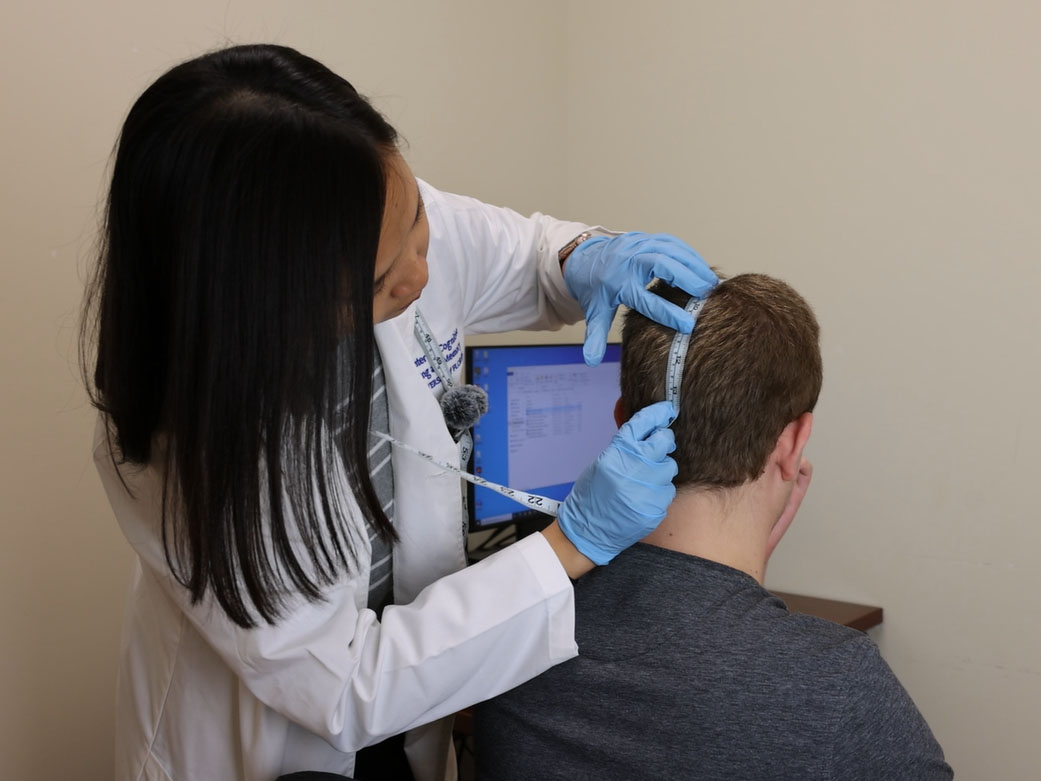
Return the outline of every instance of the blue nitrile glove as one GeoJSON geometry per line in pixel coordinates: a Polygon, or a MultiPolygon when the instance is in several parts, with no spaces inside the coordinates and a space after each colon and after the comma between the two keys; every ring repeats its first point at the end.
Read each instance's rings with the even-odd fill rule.
{"type": "Polygon", "coordinates": [[[587,325],[583,354],[587,365],[598,365],[605,353],[607,336],[618,306],[623,304],[664,325],[685,333],[691,332],[694,320],[683,309],[646,290],[647,285],[656,277],[701,299],[718,283],[718,278],[699,255],[683,241],[670,235],[630,232],[612,238],[595,237],[578,244],[567,258],[564,268],[564,277],[567,288],[583,308],[587,325]]]}
{"type": "Polygon", "coordinates": [[[672,402],[662,401],[651,405],[638,412],[622,426],[596,461],[584,470],[559,509],[558,524],[565,535],[581,553],[598,565],[606,564],[621,551],[643,538],[659,525],[676,493],[672,480],[677,473],[677,465],[669,455],[675,448],[674,433],[667,427],[676,416],[672,402]]]}

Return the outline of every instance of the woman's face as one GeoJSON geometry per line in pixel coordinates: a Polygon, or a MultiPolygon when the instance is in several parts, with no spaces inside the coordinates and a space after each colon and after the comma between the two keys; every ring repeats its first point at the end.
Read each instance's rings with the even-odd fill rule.
{"type": "Polygon", "coordinates": [[[395,153],[387,161],[386,202],[376,260],[373,305],[373,322],[379,323],[401,314],[419,297],[428,280],[426,257],[429,241],[429,228],[415,177],[402,157],[395,153]]]}

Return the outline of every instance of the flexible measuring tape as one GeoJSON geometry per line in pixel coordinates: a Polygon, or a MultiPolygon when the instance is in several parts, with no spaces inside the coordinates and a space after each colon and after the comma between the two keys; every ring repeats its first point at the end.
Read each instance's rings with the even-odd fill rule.
{"type": "Polygon", "coordinates": [[[674,335],[669,354],[667,367],[665,395],[666,400],[672,402],[678,415],[683,371],[692,333],[705,300],[691,297],[685,307],[685,311],[693,317],[693,325],[690,333],[678,332],[674,335]]]}
{"type": "Polygon", "coordinates": [[[416,448],[392,437],[385,433],[373,430],[372,434],[421,458],[449,472],[456,474],[463,479],[469,482],[497,492],[528,508],[553,516],[557,515],[561,502],[550,498],[510,488],[490,481],[478,476],[470,474],[450,463],[439,459],[416,448]]]}
{"type": "MultiPolygon", "coordinates": [[[[418,456],[439,467],[457,475],[468,482],[488,488],[512,499],[523,506],[556,517],[561,502],[550,498],[509,488],[469,473],[453,464],[438,459],[414,447],[378,431],[372,431],[373,434],[418,456]]],[[[414,328],[414,333],[423,350],[428,362],[441,381],[445,392],[455,386],[450,375],[438,341],[433,335],[423,315],[417,307],[414,328]]],[[[471,434],[468,430],[463,432],[459,440],[460,464],[468,464],[473,447],[471,434]]],[[[467,497],[463,495],[463,515],[464,535],[468,520],[467,497]]]]}
{"type": "Polygon", "coordinates": [[[444,358],[441,349],[441,345],[433,335],[421,311],[417,308],[415,313],[414,334],[420,344],[429,363],[443,383],[446,389],[452,387],[453,383],[446,367],[447,363],[444,358]]]}
{"type": "MultiPolygon", "coordinates": [[[[450,463],[436,458],[383,432],[372,430],[372,434],[472,483],[494,491],[511,499],[524,507],[552,516],[557,516],[561,502],[550,498],[510,488],[469,473],[450,463]]],[[[679,410],[680,390],[685,359],[692,333],[677,332],[670,347],[666,383],[666,398],[679,410]]],[[[445,367],[446,363],[440,353],[440,345],[430,331],[423,316],[417,308],[414,330],[429,363],[440,378],[445,391],[454,385],[445,367]]],[[[464,432],[460,442],[460,458],[462,463],[467,463],[472,449],[472,440],[468,432],[464,432]]],[[[684,308],[691,315],[695,324],[705,300],[692,297],[684,308]]],[[[466,509],[464,498],[464,514],[466,509]]]]}

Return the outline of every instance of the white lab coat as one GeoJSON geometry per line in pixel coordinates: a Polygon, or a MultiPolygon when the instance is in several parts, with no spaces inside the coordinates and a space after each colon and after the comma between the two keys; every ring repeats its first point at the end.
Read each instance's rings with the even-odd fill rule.
{"type": "MultiPolygon", "coordinates": [[[[419,781],[452,778],[450,717],[455,711],[505,691],[575,654],[572,586],[543,536],[537,534],[466,570],[459,479],[398,448],[394,449],[395,523],[400,539],[393,552],[395,603],[384,611],[382,623],[366,607],[370,555],[367,534],[354,534],[361,563],[317,604],[300,601],[278,625],[245,630],[234,625],[209,598],[195,606],[169,573],[160,538],[160,481],[155,467],[115,469],[105,446],[104,421],[99,421],[95,443],[95,462],[121,529],[137,554],[125,618],[118,682],[116,778],[124,780],[273,781],[279,774],[311,769],[352,774],[355,750],[407,729],[406,750],[419,781]]],[[[587,227],[536,214],[529,218],[467,198],[441,193],[421,182],[430,227],[429,282],[418,305],[450,357],[466,333],[554,327],[582,316],[561,278],[555,251],[587,227]]],[[[459,456],[418,359],[423,354],[413,335],[414,308],[375,329],[385,369],[392,435],[444,460],[457,461],[459,456]]]]}

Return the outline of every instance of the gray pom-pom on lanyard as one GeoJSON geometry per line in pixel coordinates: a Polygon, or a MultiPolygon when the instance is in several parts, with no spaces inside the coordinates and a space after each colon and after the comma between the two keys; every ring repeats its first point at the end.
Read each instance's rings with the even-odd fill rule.
{"type": "Polygon", "coordinates": [[[471,384],[453,386],[444,392],[440,399],[440,404],[446,423],[454,438],[458,440],[462,432],[473,426],[477,421],[489,408],[488,398],[486,392],[478,386],[471,384]]]}

